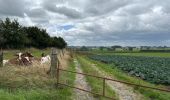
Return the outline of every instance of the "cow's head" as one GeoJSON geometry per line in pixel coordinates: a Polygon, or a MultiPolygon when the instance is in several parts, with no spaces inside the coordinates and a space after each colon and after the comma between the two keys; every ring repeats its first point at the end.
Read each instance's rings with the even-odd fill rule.
{"type": "Polygon", "coordinates": [[[17,56],[17,57],[20,61],[22,58],[29,57],[27,58],[35,57],[30,53],[28,52],[22,53],[21,52],[14,55],[17,56]]]}
{"type": "Polygon", "coordinates": [[[17,56],[17,57],[20,61],[22,58],[22,54],[24,53],[18,52],[20,53],[16,53],[15,56],[17,56]]]}
{"type": "Polygon", "coordinates": [[[30,57],[28,58],[33,57],[34,57],[31,53],[27,52],[26,52],[22,54],[22,56],[26,57],[30,57]]]}

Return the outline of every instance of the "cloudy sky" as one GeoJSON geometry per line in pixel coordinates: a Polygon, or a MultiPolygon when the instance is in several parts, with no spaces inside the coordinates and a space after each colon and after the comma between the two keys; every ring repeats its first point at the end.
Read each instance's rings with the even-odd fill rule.
{"type": "Polygon", "coordinates": [[[157,46],[161,45],[163,46],[165,45],[170,46],[170,0],[0,0],[0,18],[3,19],[7,17],[12,18],[17,18],[19,22],[23,25],[27,26],[31,26],[35,25],[47,29],[48,33],[52,36],[61,36],[67,41],[69,45],[75,45],[101,46],[120,45],[124,46],[153,45],[157,46]]]}

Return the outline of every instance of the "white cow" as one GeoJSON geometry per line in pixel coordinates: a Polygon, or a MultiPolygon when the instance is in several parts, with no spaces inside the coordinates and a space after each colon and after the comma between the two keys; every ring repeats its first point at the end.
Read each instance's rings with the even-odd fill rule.
{"type": "Polygon", "coordinates": [[[50,63],[51,59],[52,58],[48,55],[44,57],[41,57],[41,63],[40,61],[41,65],[45,63],[50,63]]]}

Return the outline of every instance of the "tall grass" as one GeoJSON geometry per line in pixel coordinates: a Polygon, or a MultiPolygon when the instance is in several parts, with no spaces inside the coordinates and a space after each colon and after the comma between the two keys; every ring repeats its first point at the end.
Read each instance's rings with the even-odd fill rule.
{"type": "MultiPolygon", "coordinates": [[[[7,66],[0,68],[0,100],[71,100],[72,94],[73,92],[71,88],[69,88],[61,86],[57,87],[56,84],[56,79],[52,78],[46,73],[49,69],[49,64],[46,64],[42,66],[41,67],[39,63],[32,64],[34,65],[32,66],[7,66]]],[[[61,72],[60,75],[61,76],[60,79],[63,80],[68,80],[64,82],[70,82],[68,83],[73,84],[75,79],[75,75],[72,75],[68,73],[65,73],[61,72]]],[[[71,58],[68,62],[68,70],[75,70],[75,67],[71,58]]]]}

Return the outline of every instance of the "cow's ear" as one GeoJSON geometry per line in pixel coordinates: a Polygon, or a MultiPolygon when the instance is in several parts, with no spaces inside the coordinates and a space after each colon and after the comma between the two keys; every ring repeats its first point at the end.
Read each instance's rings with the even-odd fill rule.
{"type": "Polygon", "coordinates": [[[41,57],[45,57],[45,54],[43,53],[42,52],[41,57]]]}
{"type": "Polygon", "coordinates": [[[30,53],[28,53],[29,58],[30,57],[35,57],[30,53]]]}

